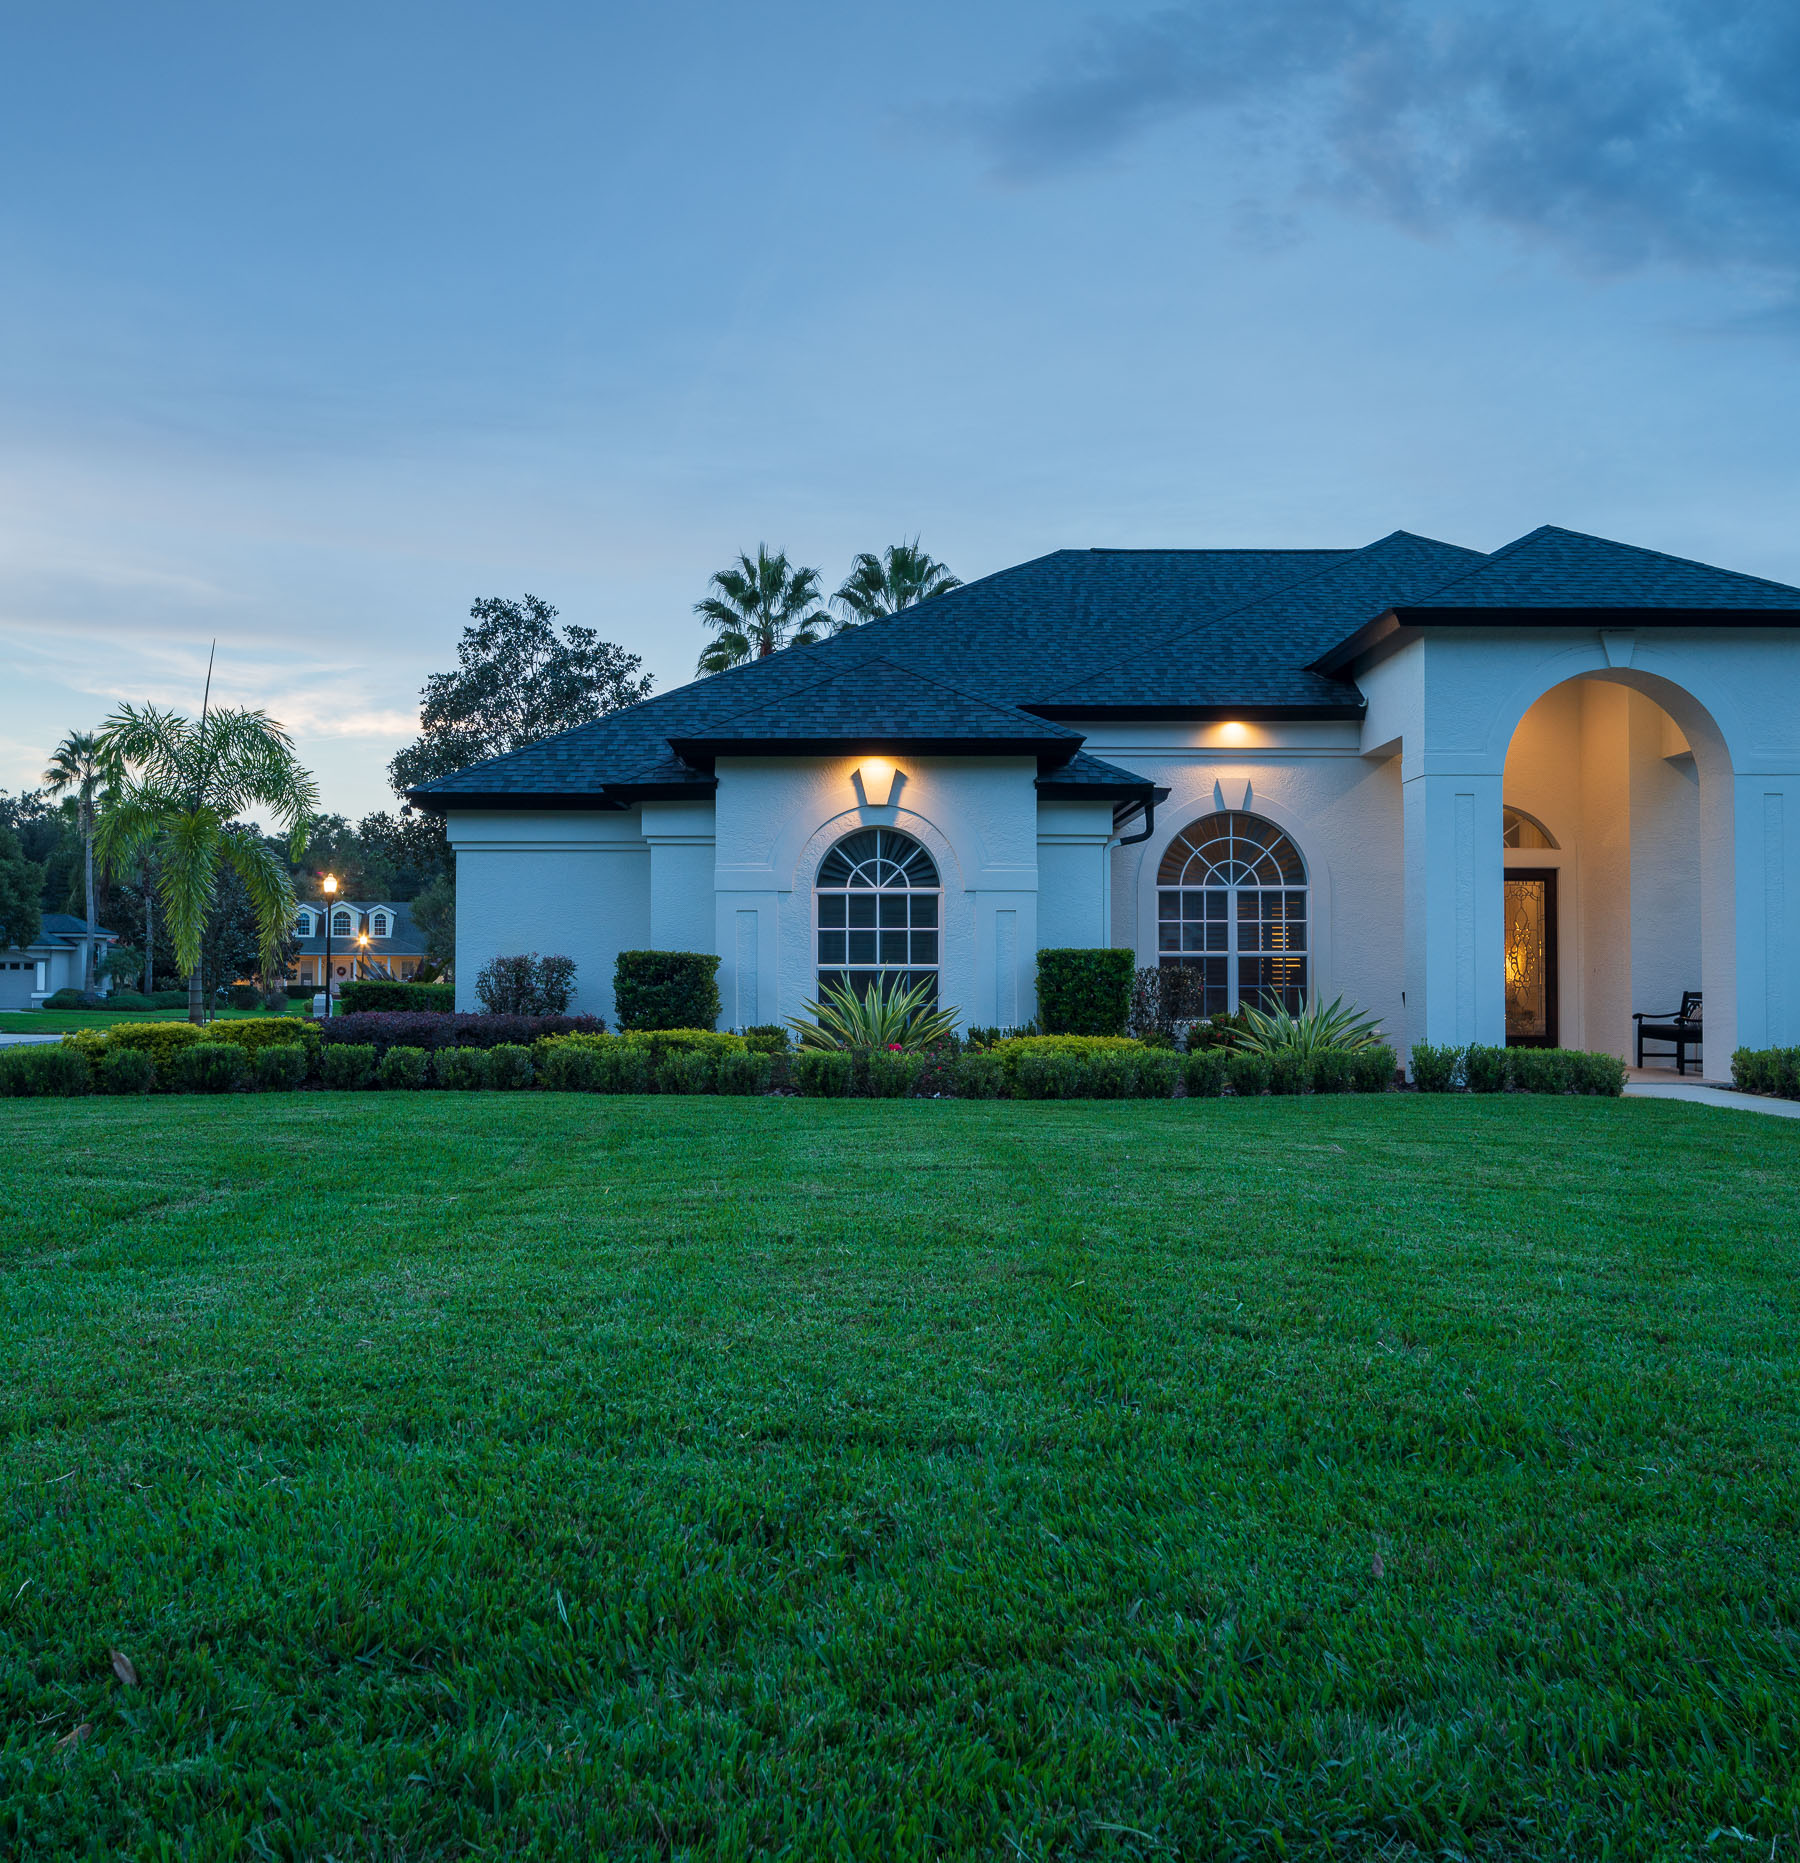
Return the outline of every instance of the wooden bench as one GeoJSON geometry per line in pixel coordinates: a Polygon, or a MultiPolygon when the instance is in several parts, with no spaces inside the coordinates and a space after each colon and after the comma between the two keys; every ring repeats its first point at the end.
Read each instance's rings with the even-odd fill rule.
{"type": "Polygon", "coordinates": [[[1704,1071],[1699,1058],[1702,1047],[1702,992],[1688,991],[1683,994],[1680,1010],[1673,1012],[1638,1012],[1632,1017],[1636,1028],[1636,1066],[1644,1067],[1644,1049],[1646,1040],[1674,1046],[1678,1073],[1685,1074],[1687,1051],[1691,1048],[1696,1052],[1696,1071],[1704,1071]]]}

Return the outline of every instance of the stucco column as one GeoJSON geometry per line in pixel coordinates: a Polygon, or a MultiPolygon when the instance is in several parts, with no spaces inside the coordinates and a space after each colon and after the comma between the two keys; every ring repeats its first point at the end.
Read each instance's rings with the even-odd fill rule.
{"type": "Polygon", "coordinates": [[[1714,1019],[1711,975],[1707,983],[1705,1072],[1712,1078],[1727,1076],[1732,1045],[1753,1048],[1800,1046],[1800,772],[1739,775],[1735,783],[1735,930],[1737,1023],[1729,1030],[1714,1019]]]}
{"type": "Polygon", "coordinates": [[[1499,774],[1473,775],[1432,773],[1403,777],[1406,975],[1406,1043],[1460,1046],[1472,1043],[1505,1044],[1502,779],[1499,774]]]}

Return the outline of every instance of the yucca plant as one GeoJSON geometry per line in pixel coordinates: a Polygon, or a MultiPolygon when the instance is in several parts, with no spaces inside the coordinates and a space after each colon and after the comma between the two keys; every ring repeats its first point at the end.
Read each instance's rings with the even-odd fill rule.
{"type": "Polygon", "coordinates": [[[803,1050],[896,1049],[909,1053],[932,1047],[952,1034],[958,1017],[955,1009],[934,1009],[929,1006],[930,986],[925,982],[904,989],[898,976],[878,980],[874,987],[861,995],[847,985],[824,985],[820,1000],[804,1004],[811,1017],[788,1018],[803,1050]]]}
{"type": "Polygon", "coordinates": [[[1346,1006],[1340,996],[1327,1005],[1312,1003],[1296,1015],[1281,1007],[1266,1012],[1245,1004],[1241,1011],[1243,1025],[1234,1042],[1239,1050],[1267,1056],[1282,1053],[1313,1055],[1324,1051],[1359,1052],[1381,1045],[1382,1032],[1378,1019],[1365,1016],[1353,1006],[1346,1006]]]}

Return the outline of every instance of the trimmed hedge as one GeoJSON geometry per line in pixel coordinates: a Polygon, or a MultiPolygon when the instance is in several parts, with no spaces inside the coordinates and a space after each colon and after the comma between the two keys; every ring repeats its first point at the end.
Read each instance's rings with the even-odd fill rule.
{"type": "Polygon", "coordinates": [[[0,1097],[74,1097],[92,1091],[93,1075],[88,1059],[77,1050],[61,1044],[21,1045],[0,1050],[0,1097]]]}
{"type": "Polygon", "coordinates": [[[1124,1036],[1132,1003],[1134,960],[1131,951],[1100,948],[1048,948],[1037,952],[1037,989],[1040,1026],[1050,1035],[1124,1036]]]}
{"type": "Polygon", "coordinates": [[[1461,1089],[1479,1093],[1510,1091],[1548,1094],[1616,1097],[1622,1094],[1628,1070],[1622,1058],[1606,1052],[1543,1048],[1501,1048],[1484,1045],[1456,1048],[1418,1044],[1412,1051],[1413,1083],[1422,1091],[1440,1092],[1461,1089]]]}
{"type": "Polygon", "coordinates": [[[342,1014],[370,1012],[427,1013],[455,1013],[455,989],[453,985],[423,984],[386,979],[364,979],[345,983],[340,990],[338,999],[342,1014]]]}
{"type": "Polygon", "coordinates": [[[315,1028],[323,1044],[372,1045],[381,1053],[394,1046],[419,1047],[434,1051],[453,1047],[489,1048],[503,1044],[530,1044],[542,1037],[574,1033],[602,1034],[605,1022],[594,1016],[520,1016],[455,1013],[364,1012],[301,1025],[315,1028]]]}
{"type": "Polygon", "coordinates": [[[716,978],[720,958],[712,953],[643,950],[618,953],[614,978],[615,1007],[621,1030],[713,1029],[719,1019],[721,1004],[716,978]]]}
{"type": "Polygon", "coordinates": [[[1791,1099],[1800,1099],[1800,1047],[1758,1050],[1737,1049],[1732,1056],[1732,1077],[1734,1085],[1741,1091],[1791,1099]]]}
{"type": "Polygon", "coordinates": [[[235,1092],[245,1084],[251,1069],[250,1055],[244,1047],[236,1043],[203,1041],[182,1049],[175,1054],[169,1067],[169,1081],[174,1091],[188,1093],[218,1093],[235,1092]]]}
{"type": "Polygon", "coordinates": [[[95,1073],[99,1091],[114,1095],[145,1094],[153,1091],[157,1083],[156,1065],[148,1054],[133,1049],[121,1048],[103,1055],[95,1073]]]}
{"type": "Polygon", "coordinates": [[[376,1071],[377,1083],[381,1088],[391,1090],[422,1090],[429,1084],[429,1052],[419,1047],[394,1046],[388,1049],[379,1062],[376,1071]]]}
{"type": "Polygon", "coordinates": [[[436,1085],[447,1090],[480,1090],[487,1086],[488,1050],[476,1048],[446,1048],[437,1051],[433,1056],[432,1073],[436,1085]]]}
{"type": "Polygon", "coordinates": [[[252,1084],[256,1091],[290,1091],[299,1089],[305,1082],[311,1057],[308,1047],[299,1044],[268,1045],[254,1054],[252,1064],[252,1084]]]}

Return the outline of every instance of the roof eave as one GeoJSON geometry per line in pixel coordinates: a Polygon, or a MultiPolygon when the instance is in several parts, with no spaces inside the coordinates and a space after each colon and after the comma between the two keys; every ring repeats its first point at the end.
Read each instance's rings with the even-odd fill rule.
{"type": "Polygon", "coordinates": [[[1365,702],[1344,700],[1311,704],[1208,704],[1204,705],[1142,704],[1033,704],[1021,707],[1038,715],[1083,720],[1174,720],[1208,722],[1242,721],[1253,722],[1320,720],[1361,720],[1366,710],[1365,702]]]}
{"type": "Polygon", "coordinates": [[[1029,757],[1066,763],[1081,747],[1081,737],[1065,733],[1053,737],[1008,739],[911,736],[871,733],[855,735],[761,739],[670,738],[671,749],[686,761],[709,770],[719,756],[837,755],[842,756],[877,754],[1008,756],[1029,757]]]}

